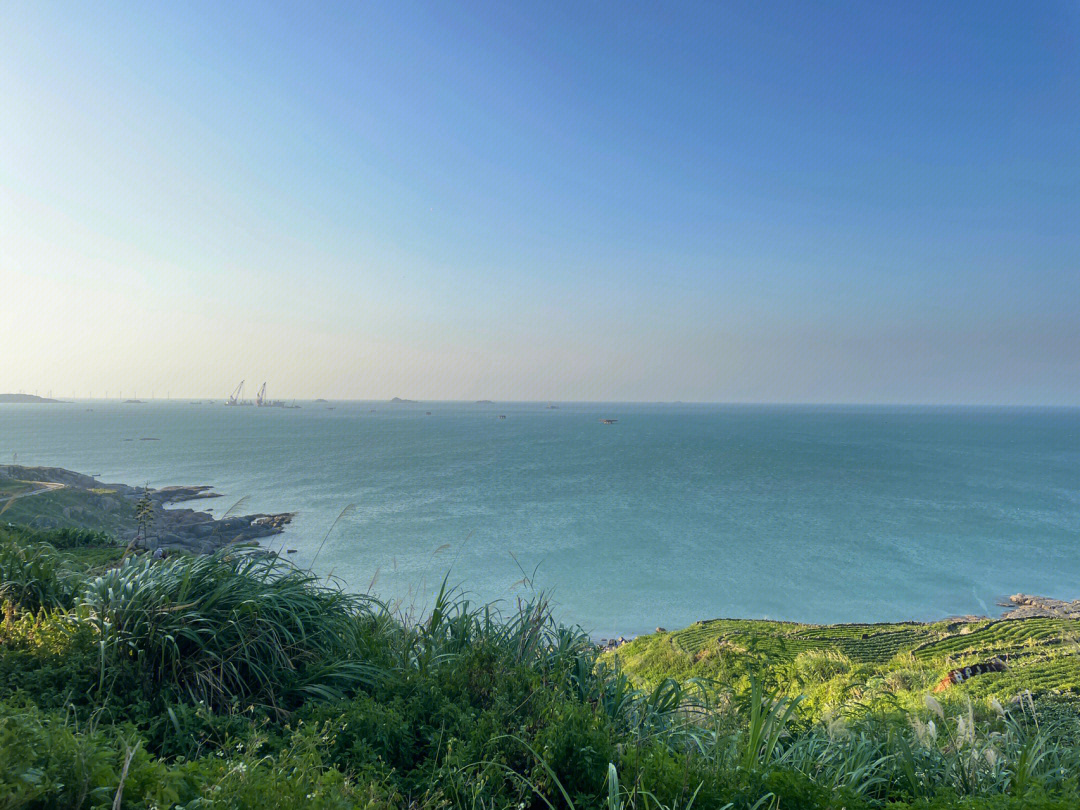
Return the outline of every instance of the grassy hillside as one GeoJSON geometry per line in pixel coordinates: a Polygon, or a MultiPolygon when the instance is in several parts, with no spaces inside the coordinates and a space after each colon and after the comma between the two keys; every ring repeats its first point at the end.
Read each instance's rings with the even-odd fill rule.
{"type": "Polygon", "coordinates": [[[824,712],[854,695],[865,701],[886,697],[913,706],[951,670],[999,657],[1008,666],[1005,671],[982,674],[947,689],[947,700],[994,698],[1005,701],[1028,689],[1035,695],[1080,695],[1080,620],[1035,618],[1019,619],[883,624],[805,625],[794,623],[718,619],[700,622],[680,631],[640,637],[606,656],[609,661],[617,660],[627,674],[642,686],[653,687],[667,677],[721,679],[729,682],[752,674],[782,682],[787,691],[802,691],[824,712]]]}
{"type": "Polygon", "coordinates": [[[547,808],[783,810],[790,808],[1011,810],[1080,807],[1080,723],[1064,674],[1032,695],[1026,686],[1075,661],[1067,625],[1050,622],[812,627],[761,622],[710,622],[642,639],[603,657],[580,630],[559,625],[540,594],[503,611],[471,604],[444,590],[427,617],[396,616],[375,599],[350,595],[280,559],[244,550],[158,560],[128,557],[100,532],[0,528],[0,808],[383,808],[489,810],[547,808]],[[928,700],[925,691],[948,664],[993,651],[1009,655],[1012,668],[928,700]]]}
{"type": "Polygon", "coordinates": [[[105,487],[90,490],[69,487],[27,496],[11,498],[38,487],[34,483],[0,477],[0,522],[46,529],[59,527],[86,528],[114,533],[132,529],[136,524],[133,504],[124,498],[118,497],[105,487]]]}

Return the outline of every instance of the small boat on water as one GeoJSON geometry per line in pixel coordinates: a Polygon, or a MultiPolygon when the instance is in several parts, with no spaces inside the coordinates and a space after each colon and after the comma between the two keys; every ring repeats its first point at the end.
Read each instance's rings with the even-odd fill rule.
{"type": "Polygon", "coordinates": [[[616,419],[601,418],[599,421],[603,424],[609,425],[617,423],[618,420],[616,419]]]}

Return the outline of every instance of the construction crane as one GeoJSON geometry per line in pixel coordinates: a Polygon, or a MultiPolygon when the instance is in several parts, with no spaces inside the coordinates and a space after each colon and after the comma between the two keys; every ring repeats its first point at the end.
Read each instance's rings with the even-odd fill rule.
{"type": "Polygon", "coordinates": [[[265,398],[266,394],[266,382],[264,382],[257,393],[255,405],[260,407],[268,403],[265,398]]]}
{"type": "Polygon", "coordinates": [[[230,406],[236,406],[241,404],[242,391],[244,384],[244,379],[239,384],[229,397],[226,404],[230,406]]]}

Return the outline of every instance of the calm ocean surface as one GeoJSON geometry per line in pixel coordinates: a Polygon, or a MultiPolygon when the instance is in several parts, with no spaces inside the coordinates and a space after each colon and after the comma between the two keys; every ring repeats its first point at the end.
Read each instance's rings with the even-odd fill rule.
{"type": "Polygon", "coordinates": [[[329,536],[314,568],[361,590],[422,608],[452,565],[451,578],[478,601],[514,599],[523,570],[554,595],[560,616],[600,636],[679,627],[704,617],[766,617],[824,622],[939,618],[958,613],[997,613],[996,600],[1017,590],[1065,598],[1080,598],[1080,410],[1030,410],[590,404],[427,404],[305,403],[300,411],[154,401],[138,406],[113,402],[0,406],[0,462],[62,466],[127,484],[211,484],[225,496],[208,504],[219,514],[245,496],[242,512],[294,511],[299,514],[288,532],[271,544],[299,549],[292,559],[306,566],[344,506],[356,505],[329,536]]]}

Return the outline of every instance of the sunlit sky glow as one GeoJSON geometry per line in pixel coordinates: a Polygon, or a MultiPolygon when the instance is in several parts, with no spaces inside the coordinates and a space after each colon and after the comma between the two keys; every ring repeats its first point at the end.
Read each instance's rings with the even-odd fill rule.
{"type": "Polygon", "coordinates": [[[1080,399],[1080,8],[1074,3],[525,3],[455,4],[351,3],[7,3],[0,23],[0,390],[56,395],[225,396],[241,378],[267,382],[276,397],[1076,404],[1080,399]]]}

